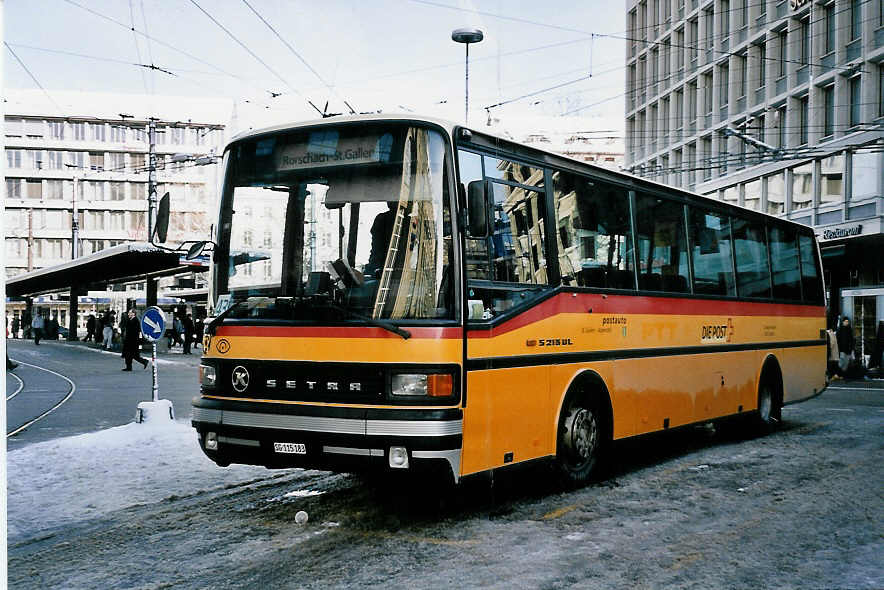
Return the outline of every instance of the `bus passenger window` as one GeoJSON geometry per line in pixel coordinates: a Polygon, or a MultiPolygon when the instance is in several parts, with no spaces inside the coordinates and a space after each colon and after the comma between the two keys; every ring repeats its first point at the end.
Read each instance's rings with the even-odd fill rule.
{"type": "Polygon", "coordinates": [[[733,225],[737,278],[737,294],[741,297],[748,297],[769,298],[771,294],[771,278],[768,260],[768,249],[764,224],[743,219],[733,218],[733,225]]]}
{"type": "Polygon", "coordinates": [[[807,235],[799,235],[800,260],[803,300],[807,302],[822,304],[824,300],[823,289],[818,270],[818,266],[815,243],[812,237],[807,235]]]}
{"type": "Polygon", "coordinates": [[[773,296],[778,299],[801,300],[801,280],[799,266],[799,256],[796,231],[792,228],[782,227],[771,227],[769,231],[773,285],[773,296]]]}
{"type": "Polygon", "coordinates": [[[736,295],[732,253],[730,226],[728,217],[692,207],[690,214],[691,251],[694,279],[693,289],[696,294],[731,296],[736,295]]]}
{"type": "Polygon", "coordinates": [[[624,289],[634,289],[634,270],[628,196],[625,190],[609,184],[564,171],[555,171],[553,175],[556,233],[559,255],[559,263],[563,283],[577,286],[624,289]]]}
{"type": "Polygon", "coordinates": [[[689,293],[687,245],[685,231],[684,205],[647,195],[637,195],[636,228],[639,265],[639,289],[644,290],[689,293]]]}

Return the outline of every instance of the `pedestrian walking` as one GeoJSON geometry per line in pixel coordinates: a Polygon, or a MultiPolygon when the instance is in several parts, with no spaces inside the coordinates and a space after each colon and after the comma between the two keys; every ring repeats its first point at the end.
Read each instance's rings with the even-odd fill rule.
{"type": "Polygon", "coordinates": [[[191,314],[187,314],[181,323],[182,325],[184,337],[183,344],[183,354],[191,354],[191,344],[194,337],[195,329],[191,314]]]}
{"type": "Polygon", "coordinates": [[[20,327],[20,321],[18,316],[14,316],[12,322],[12,339],[18,339],[18,334],[20,327]]]}
{"type": "Polygon", "coordinates": [[[127,314],[127,318],[123,324],[123,331],[122,356],[125,362],[125,367],[122,371],[132,371],[132,361],[137,360],[146,369],[148,364],[147,360],[141,357],[140,352],[141,333],[140,324],[134,309],[130,309],[127,314]]]}
{"type": "Polygon", "coordinates": [[[839,370],[842,376],[845,376],[849,367],[851,358],[853,358],[855,346],[855,338],[849,318],[844,317],[837,331],[837,339],[839,354],[839,370]]]}
{"type": "Polygon", "coordinates": [[[45,323],[43,316],[40,312],[36,312],[33,317],[31,324],[31,328],[32,334],[34,338],[35,345],[40,345],[40,340],[43,336],[43,334],[45,323]]]}

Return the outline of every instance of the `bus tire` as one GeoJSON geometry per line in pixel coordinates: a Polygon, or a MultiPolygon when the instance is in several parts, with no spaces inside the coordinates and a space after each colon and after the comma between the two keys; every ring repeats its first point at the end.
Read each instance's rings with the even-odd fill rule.
{"type": "Polygon", "coordinates": [[[782,396],[782,380],[778,366],[775,361],[770,360],[765,366],[759,384],[757,404],[757,408],[754,414],[755,429],[761,433],[771,432],[778,424],[781,416],[782,396]]]}
{"type": "Polygon", "coordinates": [[[559,418],[555,466],[558,478],[563,485],[570,487],[585,485],[596,472],[607,444],[607,418],[602,404],[588,395],[569,395],[564,404],[559,418]]]}

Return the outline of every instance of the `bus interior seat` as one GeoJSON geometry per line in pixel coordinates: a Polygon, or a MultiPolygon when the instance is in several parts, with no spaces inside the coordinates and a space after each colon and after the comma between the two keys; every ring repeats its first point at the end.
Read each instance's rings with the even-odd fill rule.
{"type": "Polygon", "coordinates": [[[579,283],[581,286],[594,287],[604,287],[606,283],[606,269],[599,267],[593,267],[589,268],[582,268],[579,274],[579,283]]]}
{"type": "Polygon", "coordinates": [[[633,271],[629,270],[613,270],[608,273],[608,287],[620,289],[634,289],[634,276],[633,271]]]}
{"type": "Polygon", "coordinates": [[[647,273],[639,275],[639,286],[640,290],[659,291],[663,290],[663,285],[662,276],[657,273],[647,273]]]}
{"type": "Polygon", "coordinates": [[[664,291],[671,292],[688,292],[688,283],[686,278],[681,275],[663,275],[662,280],[662,287],[664,291]]]}

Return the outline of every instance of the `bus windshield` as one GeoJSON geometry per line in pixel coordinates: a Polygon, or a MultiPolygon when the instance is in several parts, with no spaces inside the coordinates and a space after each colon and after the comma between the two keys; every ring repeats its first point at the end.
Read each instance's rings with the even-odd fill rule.
{"type": "Polygon", "coordinates": [[[387,121],[382,124],[323,126],[260,136],[234,144],[226,155],[225,184],[221,205],[218,244],[213,260],[216,313],[228,309],[225,317],[244,317],[319,323],[377,320],[413,320],[450,319],[454,317],[451,225],[445,141],[437,130],[387,121]]]}

